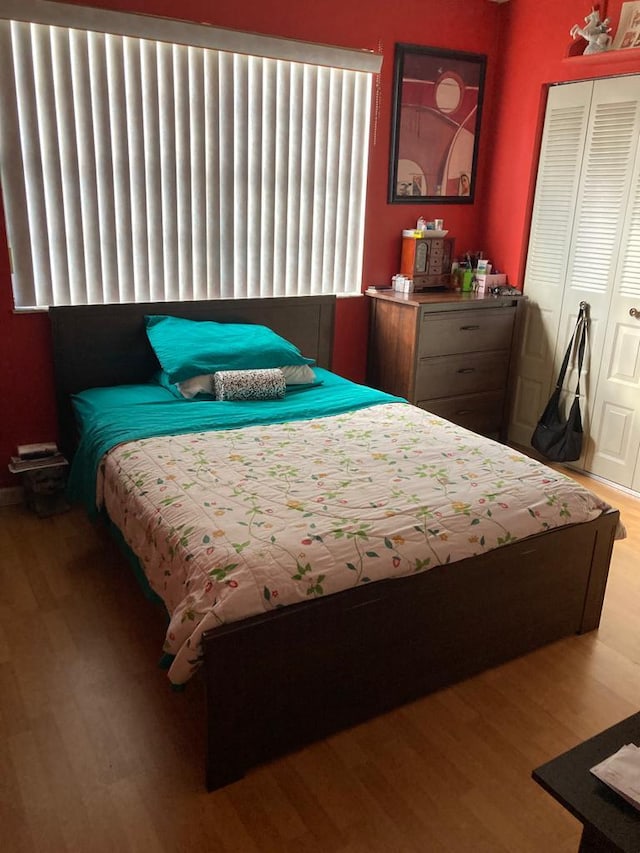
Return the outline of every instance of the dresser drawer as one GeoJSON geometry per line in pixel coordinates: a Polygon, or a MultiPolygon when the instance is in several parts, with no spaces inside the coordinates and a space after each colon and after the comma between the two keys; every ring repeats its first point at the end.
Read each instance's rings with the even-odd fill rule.
{"type": "Polygon", "coordinates": [[[418,401],[418,406],[466,428],[479,433],[490,434],[499,433],[503,423],[504,391],[492,391],[478,394],[472,394],[418,401]]]}
{"type": "Polygon", "coordinates": [[[510,353],[506,352],[478,352],[471,356],[467,354],[421,358],[417,364],[414,398],[419,400],[503,389],[506,384],[510,353]]]}
{"type": "Polygon", "coordinates": [[[452,354],[496,350],[510,350],[514,317],[514,309],[492,309],[455,311],[439,313],[433,313],[423,310],[421,318],[418,347],[418,357],[447,355],[452,354]]]}

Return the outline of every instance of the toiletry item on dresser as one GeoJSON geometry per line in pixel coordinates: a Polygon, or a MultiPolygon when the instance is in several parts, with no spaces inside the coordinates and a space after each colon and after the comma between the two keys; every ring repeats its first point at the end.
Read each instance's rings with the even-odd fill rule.
{"type": "Polygon", "coordinates": [[[400,293],[409,293],[414,291],[414,282],[410,277],[400,274],[392,276],[392,286],[394,291],[400,293]]]}

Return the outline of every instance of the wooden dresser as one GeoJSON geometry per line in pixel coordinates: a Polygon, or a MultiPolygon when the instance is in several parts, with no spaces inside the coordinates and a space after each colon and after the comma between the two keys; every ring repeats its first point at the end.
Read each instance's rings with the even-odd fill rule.
{"type": "Polygon", "coordinates": [[[479,433],[502,438],[506,436],[508,391],[517,316],[524,297],[516,296],[478,296],[474,294],[446,292],[401,294],[366,292],[371,299],[371,317],[368,362],[368,381],[372,386],[407,399],[414,404],[479,433]]]}

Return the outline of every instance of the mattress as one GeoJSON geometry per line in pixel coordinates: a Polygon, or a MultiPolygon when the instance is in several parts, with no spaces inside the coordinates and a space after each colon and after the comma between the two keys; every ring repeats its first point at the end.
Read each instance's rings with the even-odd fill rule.
{"type": "Polygon", "coordinates": [[[403,577],[444,565],[453,572],[458,561],[560,526],[590,521],[610,507],[573,480],[525,456],[413,406],[387,397],[356,409],[289,420],[136,438],[118,443],[102,455],[95,484],[95,502],[108,513],[139,560],[152,589],[163,599],[170,617],[164,648],[172,661],[168,675],[175,684],[185,683],[201,663],[201,633],[225,624],[385,578],[403,577]]]}

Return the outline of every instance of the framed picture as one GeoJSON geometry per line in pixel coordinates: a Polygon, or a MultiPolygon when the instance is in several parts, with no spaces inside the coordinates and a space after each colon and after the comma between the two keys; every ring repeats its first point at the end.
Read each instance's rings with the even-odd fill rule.
{"type": "Polygon", "coordinates": [[[473,203],[476,168],[487,56],[408,44],[397,44],[395,52],[394,91],[388,202],[393,203],[473,203]]]}
{"type": "Polygon", "coordinates": [[[638,0],[628,1],[623,3],[620,15],[620,20],[616,34],[611,45],[612,49],[621,49],[632,48],[640,46],[640,3],[638,0]]]}

